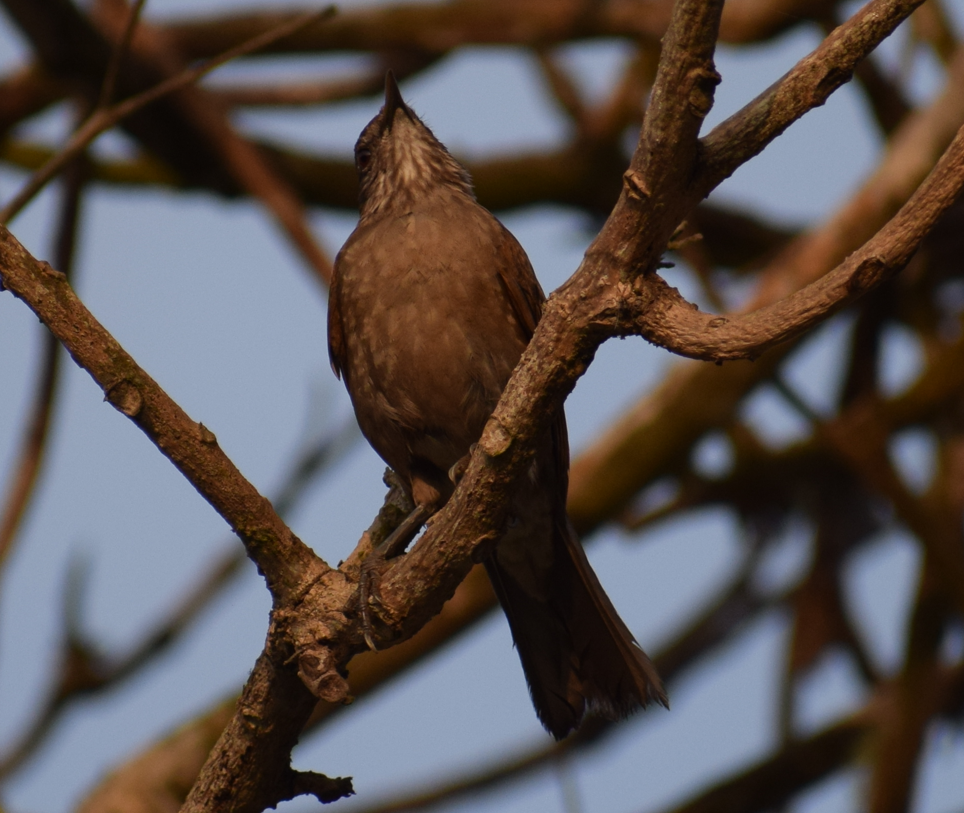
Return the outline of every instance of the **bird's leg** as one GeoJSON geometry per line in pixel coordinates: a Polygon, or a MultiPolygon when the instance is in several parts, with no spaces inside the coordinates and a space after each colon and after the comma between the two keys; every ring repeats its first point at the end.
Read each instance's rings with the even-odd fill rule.
{"type": "Polygon", "coordinates": [[[370,598],[380,600],[374,580],[374,576],[384,562],[402,553],[407,547],[434,511],[434,504],[420,503],[385,540],[370,552],[362,562],[359,577],[359,602],[363,634],[367,645],[373,651],[377,651],[369,606],[370,598]]]}

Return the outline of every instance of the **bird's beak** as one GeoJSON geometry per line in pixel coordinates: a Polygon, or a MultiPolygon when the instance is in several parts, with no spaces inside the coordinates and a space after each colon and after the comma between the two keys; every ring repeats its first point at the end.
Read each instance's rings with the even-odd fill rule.
{"type": "Polygon", "coordinates": [[[383,115],[383,129],[391,129],[395,114],[398,110],[408,113],[408,108],[403,99],[393,73],[390,69],[386,74],[385,89],[385,101],[383,115]]]}

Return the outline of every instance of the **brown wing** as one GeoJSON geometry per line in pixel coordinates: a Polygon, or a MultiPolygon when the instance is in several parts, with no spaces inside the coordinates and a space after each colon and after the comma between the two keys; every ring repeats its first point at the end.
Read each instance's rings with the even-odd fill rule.
{"type": "Polygon", "coordinates": [[[545,297],[525,252],[513,235],[499,223],[502,238],[499,248],[499,266],[498,271],[501,283],[507,295],[516,320],[523,329],[526,342],[530,340],[541,315],[545,297]]]}
{"type": "Polygon", "coordinates": [[[329,290],[328,313],[328,344],[330,363],[333,371],[337,378],[341,379],[345,362],[344,331],[339,304],[339,294],[341,273],[339,267],[340,255],[336,259],[333,270],[332,279],[329,290]]]}
{"type": "MultiPolygon", "coordinates": [[[[524,250],[512,234],[500,223],[502,238],[499,253],[501,262],[498,271],[500,279],[518,323],[523,327],[526,343],[531,339],[540,318],[546,298],[524,250]]],[[[568,489],[569,452],[567,427],[564,410],[560,409],[552,427],[552,433],[560,486],[564,494],[568,489]]]]}

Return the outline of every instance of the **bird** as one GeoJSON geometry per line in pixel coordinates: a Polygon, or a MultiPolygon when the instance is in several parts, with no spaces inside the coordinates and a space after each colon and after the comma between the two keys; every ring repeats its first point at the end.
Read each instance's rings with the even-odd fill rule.
{"type": "MultiPolygon", "coordinates": [[[[525,252],[514,236],[476,200],[470,176],[403,99],[392,72],[386,75],[384,105],[359,136],[353,155],[359,180],[359,222],[336,257],[329,294],[328,337],[331,368],[345,382],[362,434],[400,480],[415,509],[404,523],[402,548],[452,495],[457,477],[539,322],[545,297],[525,252]]],[[[513,493],[503,533],[483,561],[508,622],[539,721],[557,740],[568,736],[590,712],[618,720],[653,702],[669,707],[657,671],[618,614],[591,567],[566,513],[569,455],[565,413],[560,406],[540,441],[532,464],[513,493]]]]}

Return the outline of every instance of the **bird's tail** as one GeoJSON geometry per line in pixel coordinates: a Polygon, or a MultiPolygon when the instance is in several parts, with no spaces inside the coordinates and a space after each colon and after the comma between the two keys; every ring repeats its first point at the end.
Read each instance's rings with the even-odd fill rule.
{"type": "Polygon", "coordinates": [[[592,569],[570,523],[564,517],[554,522],[551,563],[513,562],[495,553],[486,559],[488,574],[505,612],[539,719],[556,739],[561,739],[577,727],[587,710],[618,720],[653,701],[669,705],[656,669],[619,616],[592,569]]]}

